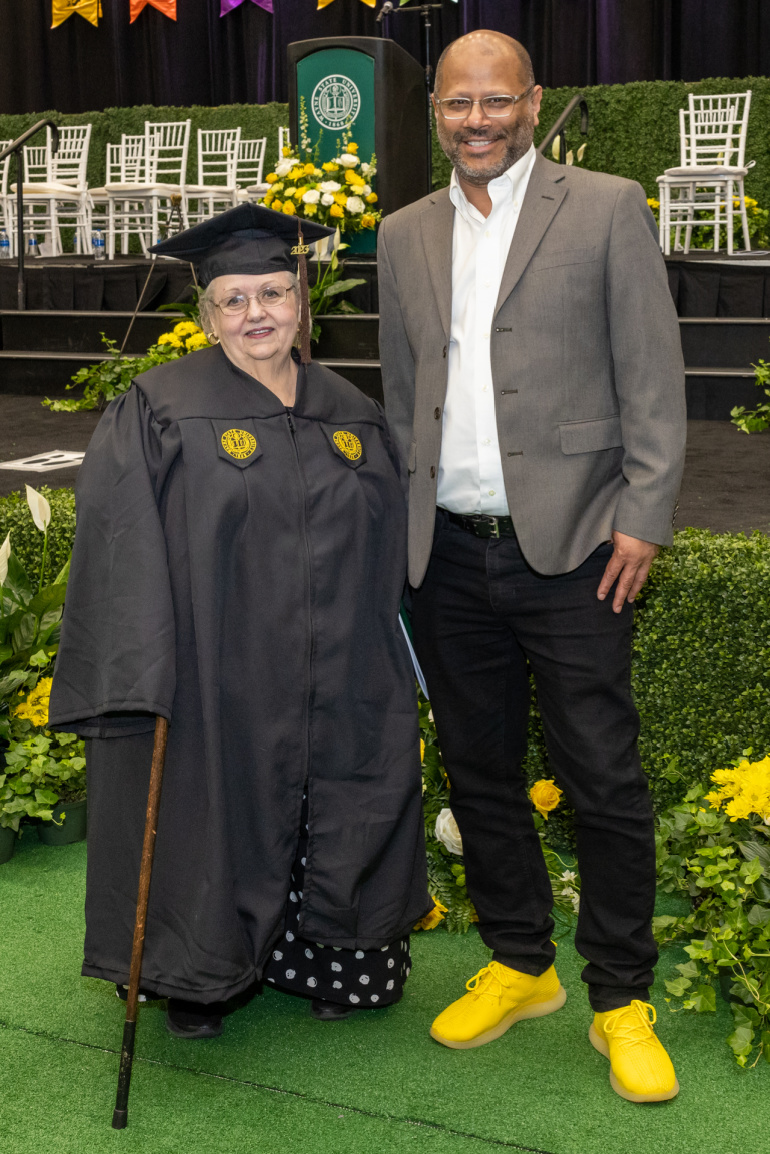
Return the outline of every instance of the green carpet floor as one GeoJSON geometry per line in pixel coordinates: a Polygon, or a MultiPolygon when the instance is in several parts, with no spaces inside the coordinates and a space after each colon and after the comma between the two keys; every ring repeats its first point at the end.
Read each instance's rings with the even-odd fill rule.
{"type": "Polygon", "coordinates": [[[95,1154],[116,1150],[146,1154],[394,1154],[429,1151],[469,1154],[508,1148],[555,1154],[770,1154],[770,1070],[765,1062],[754,1071],[740,1072],[724,1042],[731,1015],[721,1002],[715,1015],[669,1014],[663,999],[662,982],[683,955],[668,950],[661,961],[654,998],[660,1015],[659,1034],[673,1055],[682,1089],[674,1102],[640,1107],[620,1100],[609,1087],[607,1062],[588,1044],[589,1007],[579,976],[581,964],[569,940],[559,946],[557,964],[569,997],[564,1009],[548,1018],[520,1023],[498,1042],[473,1051],[450,1051],[429,1040],[428,1023],[489,956],[475,932],[458,938],[439,930],[413,936],[413,971],[402,1003],[384,1011],[367,1011],[339,1024],[311,1020],[306,1002],[270,990],[227,1019],[222,1039],[189,1043],[167,1035],[160,1003],[141,1012],[128,1130],[114,1133],[110,1126],[122,1022],[121,1006],[107,983],[79,978],[85,857],[85,845],[48,849],[27,832],[11,862],[0,868],[0,1146],[1,1154],[95,1154]]]}

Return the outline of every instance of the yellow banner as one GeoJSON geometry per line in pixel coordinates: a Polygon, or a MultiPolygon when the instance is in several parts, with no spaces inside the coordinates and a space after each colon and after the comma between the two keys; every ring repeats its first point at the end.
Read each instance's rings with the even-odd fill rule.
{"type": "Polygon", "coordinates": [[[148,4],[157,9],[172,19],[177,20],[177,0],[130,0],[130,22],[133,23],[141,12],[148,4]]]}
{"type": "MultiPolygon", "coordinates": [[[[333,0],[318,0],[317,10],[321,10],[323,9],[333,2],[333,0]]],[[[363,0],[361,1],[371,8],[373,8],[376,6],[377,0],[363,0]]]]}
{"type": "Polygon", "coordinates": [[[52,0],[52,28],[59,26],[72,15],[77,13],[94,25],[98,27],[98,21],[102,14],[101,0],[52,0]]]}

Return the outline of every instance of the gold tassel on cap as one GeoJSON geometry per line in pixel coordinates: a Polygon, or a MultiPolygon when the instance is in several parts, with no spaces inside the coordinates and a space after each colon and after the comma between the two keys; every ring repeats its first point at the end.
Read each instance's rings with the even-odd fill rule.
{"type": "Polygon", "coordinates": [[[310,342],[312,322],[311,323],[309,296],[307,266],[307,255],[310,250],[310,246],[305,244],[301,224],[301,218],[298,218],[298,244],[292,248],[291,254],[298,257],[300,288],[300,360],[302,364],[309,364],[311,360],[310,342]]]}

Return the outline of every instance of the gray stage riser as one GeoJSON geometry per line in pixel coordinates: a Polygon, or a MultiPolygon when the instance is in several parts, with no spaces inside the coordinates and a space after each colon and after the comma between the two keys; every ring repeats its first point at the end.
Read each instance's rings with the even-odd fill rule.
{"type": "Polygon", "coordinates": [[[746,369],[761,359],[770,360],[770,319],[747,319],[724,318],[714,319],[680,318],[680,332],[685,363],[688,368],[733,368],[746,369]]]}
{"type": "MultiPolygon", "coordinates": [[[[86,312],[40,311],[16,312],[2,311],[0,315],[0,349],[11,351],[63,352],[88,354],[107,351],[101,340],[101,333],[115,341],[120,349],[128,330],[132,314],[119,312],[86,312]]],[[[142,355],[163,333],[172,329],[175,324],[186,319],[180,312],[137,313],[124,351],[131,355],[142,355]]]]}

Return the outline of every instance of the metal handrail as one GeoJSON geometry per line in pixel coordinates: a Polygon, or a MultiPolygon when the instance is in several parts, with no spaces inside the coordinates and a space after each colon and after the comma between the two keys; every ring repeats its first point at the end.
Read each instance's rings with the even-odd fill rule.
{"type": "Polygon", "coordinates": [[[566,141],[565,126],[575,111],[579,107],[581,116],[580,129],[581,135],[587,135],[589,124],[589,112],[587,102],[582,92],[578,92],[572,99],[539,145],[537,151],[543,154],[556,137],[560,136],[559,163],[566,164],[566,141]]]}
{"type": "Polygon", "coordinates": [[[22,312],[26,307],[26,294],[24,260],[23,194],[23,182],[24,178],[22,149],[26,142],[43,127],[50,127],[52,131],[52,155],[56,155],[59,145],[59,130],[53,120],[45,118],[38,122],[0,152],[0,163],[12,153],[16,153],[17,163],[17,252],[18,262],[17,307],[22,312]]]}

